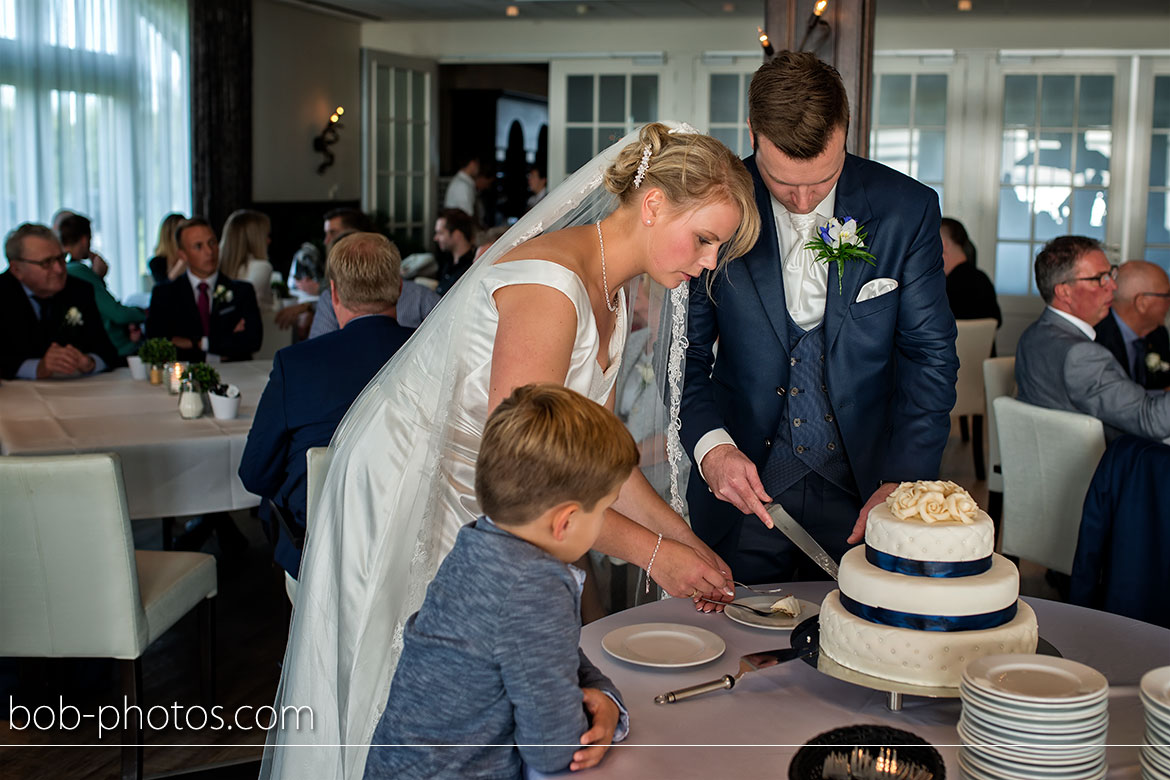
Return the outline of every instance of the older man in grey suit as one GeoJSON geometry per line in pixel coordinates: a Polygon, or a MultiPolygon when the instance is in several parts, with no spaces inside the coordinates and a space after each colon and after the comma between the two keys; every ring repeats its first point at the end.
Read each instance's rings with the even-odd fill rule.
{"type": "Polygon", "coordinates": [[[1113,301],[1118,267],[1110,264],[1097,240],[1081,236],[1062,236],[1048,242],[1035,259],[1035,272],[1038,289],[1048,306],[1042,314],[1022,335],[1017,348],[1015,372],[1021,401],[1040,406],[1088,414],[1103,420],[1108,440],[1124,432],[1159,440],[1170,436],[1170,395],[1163,391],[1148,391],[1132,380],[1108,348],[1094,342],[1094,327],[1106,316],[1113,301]]]}

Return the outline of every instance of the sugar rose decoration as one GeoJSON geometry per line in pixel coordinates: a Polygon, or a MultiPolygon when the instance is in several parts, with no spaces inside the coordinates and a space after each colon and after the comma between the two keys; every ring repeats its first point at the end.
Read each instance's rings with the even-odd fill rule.
{"type": "Polygon", "coordinates": [[[902,521],[917,520],[930,524],[949,521],[970,524],[976,520],[977,505],[965,489],[951,481],[919,481],[902,483],[886,500],[887,507],[894,516],[902,521]]]}

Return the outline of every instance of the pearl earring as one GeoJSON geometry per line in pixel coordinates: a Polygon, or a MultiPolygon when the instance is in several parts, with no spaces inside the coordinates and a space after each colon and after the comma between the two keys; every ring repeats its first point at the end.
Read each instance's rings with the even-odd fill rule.
{"type": "Polygon", "coordinates": [[[644,221],[647,226],[651,226],[652,224],[652,220],[648,219],[644,221]]]}

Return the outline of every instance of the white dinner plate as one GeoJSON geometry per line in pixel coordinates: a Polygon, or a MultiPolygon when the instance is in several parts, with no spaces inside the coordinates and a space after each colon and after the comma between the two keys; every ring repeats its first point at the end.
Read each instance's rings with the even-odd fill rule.
{"type": "Polygon", "coordinates": [[[667,668],[687,667],[703,664],[719,658],[725,651],[725,643],[720,637],[708,630],[688,625],[668,623],[646,623],[614,629],[603,637],[602,646],[609,654],[621,660],[640,665],[667,668]]]}
{"type": "Polygon", "coordinates": [[[1170,773],[1162,772],[1149,760],[1147,752],[1144,750],[1139,753],[1140,764],[1143,771],[1142,774],[1143,780],[1170,780],[1170,773]]]}
{"type": "Polygon", "coordinates": [[[1058,773],[1082,769],[1087,764],[1092,764],[1104,756],[1105,750],[1104,744],[1078,746],[1066,749],[1046,749],[1028,748],[989,736],[962,718],[956,728],[963,744],[982,754],[1019,765],[1021,770],[1058,773]]]}
{"type": "MultiPolygon", "coordinates": [[[[799,599],[800,613],[794,617],[779,613],[766,617],[757,614],[748,609],[734,605],[728,605],[723,613],[733,621],[748,626],[772,630],[790,630],[804,620],[819,613],[819,604],[799,599]]],[[[736,599],[743,604],[765,610],[769,609],[773,603],[784,596],[756,596],[736,599]]]]}
{"type": "Polygon", "coordinates": [[[960,767],[973,778],[992,780],[1094,780],[1105,776],[1108,768],[1102,756],[1090,762],[1074,766],[1052,766],[1022,765],[1015,761],[1005,760],[983,752],[975,747],[962,747],[959,752],[960,767]]]}
{"type": "Polygon", "coordinates": [[[1170,666],[1166,666],[1149,670],[1141,679],[1140,686],[1141,692],[1152,703],[1161,707],[1166,716],[1170,716],[1170,666]]]}
{"type": "Polygon", "coordinates": [[[1064,703],[1090,701],[1107,693],[1108,683],[1104,676],[1090,667],[1068,659],[1037,655],[995,655],[977,659],[968,664],[962,677],[975,688],[1001,698],[1017,701],[1042,703],[1052,701],[1064,703]]]}
{"type": "Polygon", "coordinates": [[[1108,714],[1104,711],[1092,717],[1066,721],[1062,720],[1035,721],[1031,720],[1023,721],[994,711],[986,710],[965,700],[962,712],[994,726],[1028,734],[1080,734],[1095,731],[1099,726],[1108,722],[1108,714]]]}
{"type": "Polygon", "coordinates": [[[1065,705],[1054,703],[1030,706],[1004,698],[997,698],[988,694],[978,692],[963,682],[960,687],[960,697],[965,705],[992,712],[1026,723],[1066,722],[1091,718],[1107,711],[1108,707],[1108,699],[1104,695],[1098,701],[1078,702],[1072,705],[1065,705]]]}

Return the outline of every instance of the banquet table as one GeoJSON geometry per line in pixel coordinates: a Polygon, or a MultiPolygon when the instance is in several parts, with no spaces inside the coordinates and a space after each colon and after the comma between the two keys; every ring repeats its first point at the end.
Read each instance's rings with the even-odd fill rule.
{"type": "MultiPolygon", "coordinates": [[[[740,655],[789,646],[790,632],[744,626],[719,613],[698,614],[688,599],[667,599],[616,613],[582,628],[581,646],[589,657],[618,686],[630,715],[630,734],[625,742],[611,750],[595,773],[598,777],[745,778],[786,778],[788,765],[798,748],[823,732],[848,725],[877,724],[908,730],[936,746],[945,760],[948,778],[957,778],[959,700],[904,696],[900,712],[887,710],[887,694],[835,679],[798,660],[746,674],[733,688],[663,705],[653,703],[656,695],[737,673],[740,655]],[[615,629],[648,622],[678,623],[708,629],[726,641],[726,651],[718,659],[695,667],[665,670],[616,660],[600,646],[604,636],[615,629]]],[[[1105,675],[1110,684],[1108,748],[1109,778],[1139,778],[1138,751],[1144,733],[1143,714],[1137,686],[1144,671],[1170,664],[1170,630],[1124,617],[1047,600],[1026,598],[1037,614],[1041,637],[1050,642],[1064,657],[1087,664],[1105,675]]],[[[812,582],[784,585],[785,592],[818,604],[836,583],[812,582]]],[[[754,595],[740,588],[736,597],[754,595]]]]}
{"type": "Polygon", "coordinates": [[[13,381],[0,384],[0,455],[39,455],[115,451],[120,457],[131,519],[193,515],[258,506],[259,497],[245,491],[237,473],[254,412],[271,368],[270,360],[218,364],[221,380],[239,386],[242,398],[238,417],[230,420],[215,419],[209,414],[193,420],[183,420],[178,413],[178,395],[171,395],[165,387],[133,379],[126,367],[87,378],[60,381],[13,381]]]}

